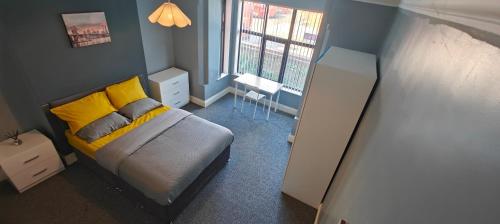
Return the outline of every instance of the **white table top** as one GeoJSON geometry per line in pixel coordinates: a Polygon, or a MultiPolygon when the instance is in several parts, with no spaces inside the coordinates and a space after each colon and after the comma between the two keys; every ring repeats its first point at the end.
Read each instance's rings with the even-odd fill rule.
{"type": "Polygon", "coordinates": [[[170,79],[187,73],[188,72],[174,67],[171,67],[171,68],[152,74],[148,76],[148,79],[154,82],[159,83],[170,79]]]}
{"type": "Polygon", "coordinates": [[[264,78],[251,74],[247,73],[245,73],[234,80],[235,82],[250,86],[271,94],[274,94],[280,90],[283,86],[283,84],[264,78]]]}

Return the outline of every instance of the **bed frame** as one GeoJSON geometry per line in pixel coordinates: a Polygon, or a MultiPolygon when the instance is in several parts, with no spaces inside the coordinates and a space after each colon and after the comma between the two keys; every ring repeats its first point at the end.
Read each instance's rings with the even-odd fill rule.
{"type": "MultiPolygon", "coordinates": [[[[53,101],[41,106],[41,107],[47,118],[53,132],[52,138],[55,145],[60,154],[65,155],[74,152],[77,157],[79,162],[90,169],[107,182],[116,187],[128,198],[135,202],[140,204],[144,209],[168,223],[173,221],[205,185],[209,182],[212,177],[216,175],[218,171],[224,167],[230,157],[230,145],[206,168],[202,172],[170,205],[163,206],[148,198],[144,194],[127,183],[120,178],[109,171],[98,165],[96,161],[70,146],[65,137],[64,133],[68,128],[66,123],[58,118],[50,112],[50,108],[56,107],[81,98],[97,91],[103,91],[105,87],[111,84],[80,93],[75,94],[64,98],[53,101]]],[[[140,76],[143,86],[147,86],[147,76],[140,76]]]]}

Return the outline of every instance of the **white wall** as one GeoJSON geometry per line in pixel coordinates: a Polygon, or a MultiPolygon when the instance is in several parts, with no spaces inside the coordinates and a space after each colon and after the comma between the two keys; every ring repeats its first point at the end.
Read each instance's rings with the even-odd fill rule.
{"type": "Polygon", "coordinates": [[[480,29],[500,35],[500,0],[402,0],[400,7],[409,10],[419,13],[438,18],[451,21],[480,29]]]}
{"type": "Polygon", "coordinates": [[[388,6],[392,6],[396,7],[400,4],[400,0],[352,0],[355,1],[364,2],[369,3],[383,5],[388,6]]]}
{"type": "Polygon", "coordinates": [[[320,216],[320,224],[337,223],[340,218],[345,218],[350,223],[390,224],[395,223],[416,224],[451,223],[455,224],[484,223],[498,223],[500,219],[500,181],[499,177],[500,163],[500,62],[500,36],[401,10],[397,16],[380,58],[380,81],[363,119],[324,202],[323,212],[320,216]]]}
{"type": "Polygon", "coordinates": [[[473,27],[500,35],[500,0],[352,0],[355,1],[390,6],[398,6],[404,9],[418,13],[446,20],[473,27]]]}

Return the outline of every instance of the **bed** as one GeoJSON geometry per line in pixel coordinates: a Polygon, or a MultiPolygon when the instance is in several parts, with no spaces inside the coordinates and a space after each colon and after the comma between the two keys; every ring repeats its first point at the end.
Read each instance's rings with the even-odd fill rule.
{"type": "MultiPolygon", "coordinates": [[[[55,108],[69,103],[104,89],[102,87],[50,102],[42,107],[53,130],[53,141],[62,155],[73,152],[78,156],[78,161],[92,170],[149,212],[168,222],[172,221],[214,175],[223,167],[230,157],[230,146],[234,137],[230,130],[196,116],[184,110],[165,107],[161,107],[150,111],[125,127],[91,143],[86,142],[71,134],[68,129],[68,124],[50,112],[51,108],[55,108]]],[[[146,77],[140,76],[142,83],[146,77]]]]}

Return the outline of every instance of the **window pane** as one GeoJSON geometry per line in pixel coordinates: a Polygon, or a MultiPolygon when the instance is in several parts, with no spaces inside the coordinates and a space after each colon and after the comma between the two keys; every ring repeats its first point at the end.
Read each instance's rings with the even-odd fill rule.
{"type": "Polygon", "coordinates": [[[266,27],[266,34],[269,35],[279,37],[284,39],[288,39],[291,24],[293,9],[281,7],[270,5],[269,7],[267,24],[266,27]]]}
{"type": "Polygon", "coordinates": [[[312,48],[295,45],[290,45],[289,54],[286,67],[283,79],[283,83],[285,87],[291,90],[302,92],[306,79],[307,74],[313,53],[314,49],[312,48]]]}
{"type": "Polygon", "coordinates": [[[278,81],[279,79],[279,75],[281,68],[282,60],[285,46],[284,44],[271,41],[266,41],[266,48],[264,53],[264,57],[262,70],[261,77],[263,77],[274,81],[278,81]]]}
{"type": "Polygon", "coordinates": [[[294,28],[292,35],[292,40],[303,43],[315,45],[317,39],[322,18],[322,13],[313,12],[300,10],[297,10],[295,21],[294,28]]]}
{"type": "Polygon", "coordinates": [[[243,30],[256,32],[259,33],[263,33],[264,27],[265,11],[266,9],[265,4],[257,3],[248,1],[244,1],[243,3],[242,20],[242,25],[241,29],[243,30]]]}
{"type": "Polygon", "coordinates": [[[241,37],[239,57],[239,65],[238,69],[239,73],[249,73],[257,75],[260,55],[260,51],[262,38],[258,36],[253,35],[244,33],[241,33],[241,37]]]}

